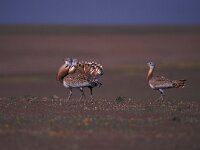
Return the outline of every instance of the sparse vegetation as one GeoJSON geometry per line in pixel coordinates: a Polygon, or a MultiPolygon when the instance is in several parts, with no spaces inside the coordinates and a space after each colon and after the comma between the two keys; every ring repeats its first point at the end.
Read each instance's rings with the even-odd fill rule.
{"type": "Polygon", "coordinates": [[[121,103],[125,101],[125,97],[119,96],[115,99],[116,104],[117,103],[121,103]]]}
{"type": "MultiPolygon", "coordinates": [[[[171,143],[174,147],[178,146],[182,149],[187,149],[189,144],[196,144],[194,149],[198,149],[200,146],[196,141],[200,138],[199,134],[200,128],[199,124],[200,120],[200,108],[199,102],[176,101],[170,102],[164,102],[144,100],[134,100],[120,96],[116,98],[114,102],[109,100],[104,99],[96,100],[92,103],[88,101],[82,101],[74,100],[66,102],[65,100],[55,95],[49,97],[38,97],[27,95],[23,97],[9,98],[1,98],[0,105],[0,134],[1,146],[6,147],[4,135],[11,135],[27,142],[34,141],[34,137],[39,138],[46,143],[47,142],[51,144],[41,146],[42,149],[49,149],[52,144],[57,144],[60,149],[65,142],[65,148],[71,148],[71,144],[77,144],[76,149],[95,149],[94,145],[98,145],[99,141],[106,144],[100,148],[107,148],[110,144],[110,140],[117,145],[110,147],[110,149],[114,149],[119,146],[126,149],[138,148],[147,149],[153,149],[156,148],[150,144],[155,142],[158,147],[167,147],[168,145],[164,144],[166,140],[171,141],[171,143]],[[134,139],[138,141],[137,145],[131,144],[134,139]],[[143,144],[144,140],[148,140],[145,145],[143,144]],[[187,135],[187,141],[183,143],[184,140],[187,135]],[[25,135],[26,139],[22,139],[25,135]],[[19,134],[24,136],[18,136],[19,134]]],[[[11,144],[16,145],[16,141],[11,140],[11,144]]],[[[29,148],[30,144],[27,145],[29,148]]]]}

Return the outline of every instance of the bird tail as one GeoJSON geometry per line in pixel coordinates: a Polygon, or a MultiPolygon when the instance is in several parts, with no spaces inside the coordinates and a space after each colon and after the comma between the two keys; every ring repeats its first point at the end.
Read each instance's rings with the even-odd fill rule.
{"type": "Polygon", "coordinates": [[[185,84],[186,80],[173,80],[172,83],[173,81],[173,86],[176,88],[184,88],[185,86],[185,84]]]}

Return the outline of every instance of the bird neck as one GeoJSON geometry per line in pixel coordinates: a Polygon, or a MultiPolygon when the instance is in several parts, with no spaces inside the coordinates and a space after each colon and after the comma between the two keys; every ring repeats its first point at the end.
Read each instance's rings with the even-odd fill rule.
{"type": "Polygon", "coordinates": [[[66,69],[65,65],[62,65],[59,69],[57,74],[56,79],[61,82],[62,82],[63,78],[68,74],[69,68],[67,67],[66,69]]]}
{"type": "Polygon", "coordinates": [[[154,67],[150,67],[150,68],[147,75],[147,79],[148,81],[153,77],[154,67]]]}

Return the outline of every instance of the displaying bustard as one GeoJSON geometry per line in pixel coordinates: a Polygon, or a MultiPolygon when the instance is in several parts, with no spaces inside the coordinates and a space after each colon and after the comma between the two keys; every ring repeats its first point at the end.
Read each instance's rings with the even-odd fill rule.
{"type": "Polygon", "coordinates": [[[70,90],[69,96],[68,97],[68,101],[71,97],[73,88],[79,88],[82,93],[80,99],[81,100],[85,95],[83,89],[84,87],[88,87],[90,89],[90,93],[91,101],[93,98],[92,91],[94,87],[101,86],[101,83],[99,82],[99,78],[102,74],[103,76],[103,69],[102,65],[98,64],[94,62],[78,62],[78,60],[76,59],[67,58],[65,61],[65,63],[59,68],[57,76],[57,80],[61,81],[63,83],[64,87],[70,90]]]}

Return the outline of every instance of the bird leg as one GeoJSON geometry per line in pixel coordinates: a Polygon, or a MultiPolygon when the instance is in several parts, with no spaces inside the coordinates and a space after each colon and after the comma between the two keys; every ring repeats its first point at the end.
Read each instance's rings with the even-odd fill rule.
{"type": "Polygon", "coordinates": [[[85,100],[86,98],[84,92],[82,87],[81,86],[80,90],[82,93],[80,98],[79,101],[81,101],[84,95],[85,100]]]}
{"type": "Polygon", "coordinates": [[[164,91],[161,89],[159,89],[159,90],[161,94],[161,96],[157,99],[160,100],[160,98],[163,102],[164,98],[163,95],[164,97],[164,91]]]}
{"type": "Polygon", "coordinates": [[[69,101],[71,97],[72,93],[72,88],[68,89],[70,90],[67,101],[69,101]]]}
{"type": "Polygon", "coordinates": [[[94,88],[90,87],[89,86],[90,90],[90,98],[92,102],[93,100],[92,89],[94,88]]]}

